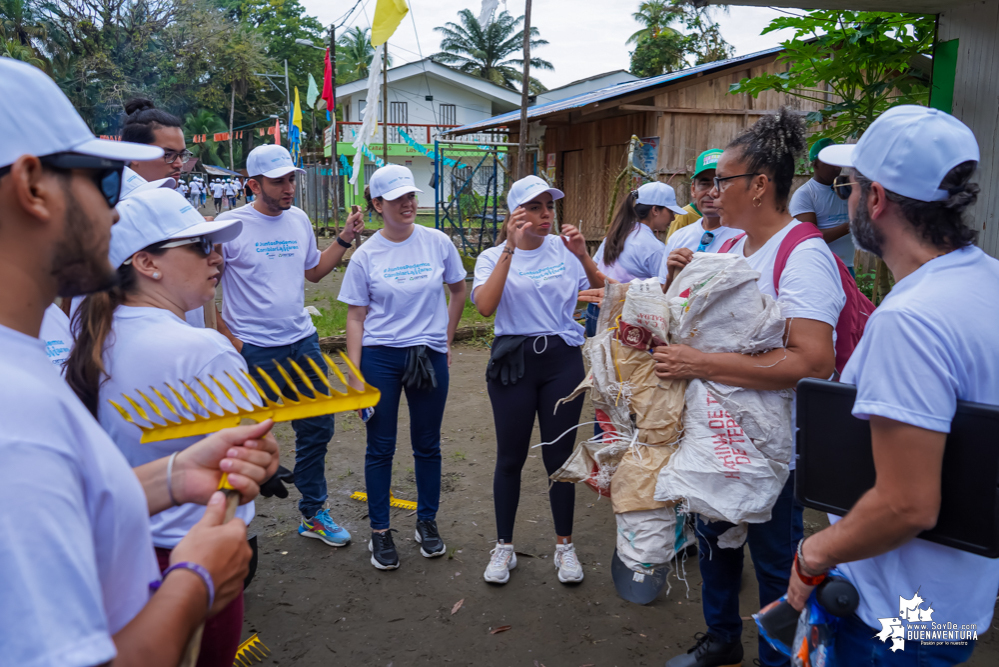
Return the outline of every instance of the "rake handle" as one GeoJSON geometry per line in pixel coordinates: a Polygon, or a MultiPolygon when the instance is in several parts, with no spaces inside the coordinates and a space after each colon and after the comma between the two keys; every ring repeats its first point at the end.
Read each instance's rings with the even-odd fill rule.
{"type": "MultiPolygon", "coordinates": [[[[178,667],[195,667],[198,660],[205,625],[203,621],[196,629],[189,640],[185,649],[178,667]]],[[[226,498],[226,510],[223,522],[227,522],[233,518],[239,503],[240,497],[238,490],[224,490],[226,498]]]]}

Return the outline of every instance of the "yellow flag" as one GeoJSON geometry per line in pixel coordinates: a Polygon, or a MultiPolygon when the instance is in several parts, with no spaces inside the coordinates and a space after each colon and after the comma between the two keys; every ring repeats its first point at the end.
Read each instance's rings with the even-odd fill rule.
{"type": "Polygon", "coordinates": [[[371,34],[371,44],[376,47],[386,42],[395,31],[409,10],[405,0],[377,0],[371,34]]]}
{"type": "Polygon", "coordinates": [[[302,129],[302,121],[301,106],[298,89],[296,85],[295,90],[295,100],[292,124],[301,131],[302,129]]]}

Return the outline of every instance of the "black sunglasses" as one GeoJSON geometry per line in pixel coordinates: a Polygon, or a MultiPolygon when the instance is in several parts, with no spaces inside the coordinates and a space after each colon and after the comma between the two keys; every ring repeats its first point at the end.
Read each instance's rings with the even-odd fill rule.
{"type": "Polygon", "coordinates": [[[207,257],[213,252],[214,246],[209,236],[199,236],[165,242],[159,245],[160,248],[165,249],[186,246],[193,246],[194,250],[199,251],[201,255],[207,257]]]}
{"type": "MultiPolygon", "coordinates": [[[[122,182],[122,173],[125,166],[125,162],[68,152],[62,152],[39,157],[39,161],[47,168],[60,171],[69,171],[75,169],[81,169],[93,171],[91,178],[107,201],[110,207],[115,207],[120,198],[122,182]]],[[[0,168],[0,178],[11,172],[12,165],[0,168]]]]}
{"type": "Polygon", "coordinates": [[[842,200],[848,200],[851,194],[853,185],[859,185],[858,183],[850,181],[848,175],[840,175],[835,178],[832,187],[836,195],[842,200]]]}

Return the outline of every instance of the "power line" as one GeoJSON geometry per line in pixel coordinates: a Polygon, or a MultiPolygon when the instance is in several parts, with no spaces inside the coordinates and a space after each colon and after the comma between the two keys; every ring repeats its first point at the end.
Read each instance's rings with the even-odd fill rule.
{"type": "Polygon", "coordinates": [[[338,19],[334,21],[337,28],[342,27],[357,8],[361,4],[362,0],[357,0],[352,8],[345,14],[338,19]]]}

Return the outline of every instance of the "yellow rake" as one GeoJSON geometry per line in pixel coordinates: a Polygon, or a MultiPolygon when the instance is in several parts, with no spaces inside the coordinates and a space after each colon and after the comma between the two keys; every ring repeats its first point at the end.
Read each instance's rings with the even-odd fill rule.
{"type": "Polygon", "coordinates": [[[248,667],[255,662],[262,662],[264,658],[270,655],[270,651],[259,638],[257,634],[254,635],[239,645],[234,661],[233,667],[248,667]]]}
{"type": "MultiPolygon", "coordinates": [[[[415,511],[417,508],[417,503],[414,501],[405,500],[396,498],[392,495],[390,495],[390,506],[393,507],[415,511]]],[[[355,492],[351,494],[350,498],[358,501],[367,502],[368,498],[367,494],[363,492],[355,492]]]]}

